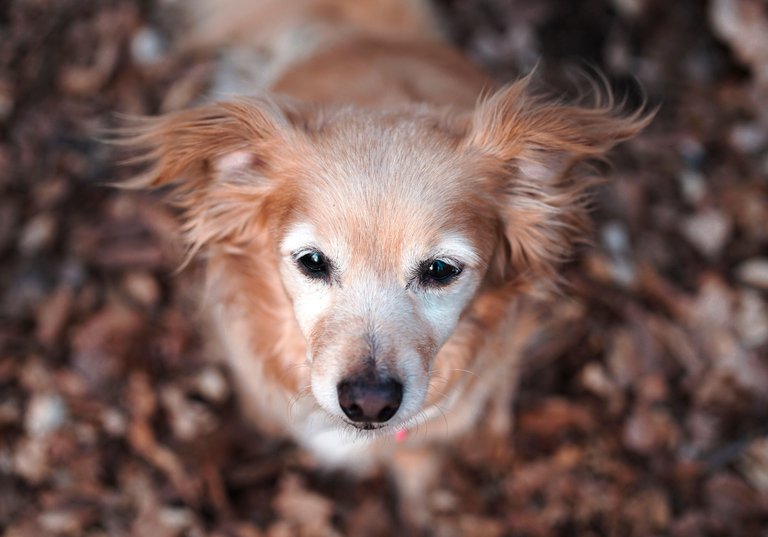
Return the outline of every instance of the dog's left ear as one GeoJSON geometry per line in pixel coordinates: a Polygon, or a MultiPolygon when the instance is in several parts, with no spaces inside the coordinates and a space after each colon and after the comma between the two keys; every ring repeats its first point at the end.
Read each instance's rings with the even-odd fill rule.
{"type": "Polygon", "coordinates": [[[558,264],[570,254],[574,243],[584,239],[588,225],[587,210],[588,188],[601,178],[586,173],[580,164],[593,159],[600,159],[616,144],[633,136],[649,123],[653,115],[641,109],[628,114],[615,106],[610,95],[605,96],[593,106],[566,105],[530,95],[527,78],[499,90],[479,104],[473,115],[470,129],[465,143],[468,150],[479,153],[485,161],[483,168],[490,177],[493,200],[498,204],[501,243],[491,270],[491,277],[505,281],[528,274],[556,280],[558,264]]]}

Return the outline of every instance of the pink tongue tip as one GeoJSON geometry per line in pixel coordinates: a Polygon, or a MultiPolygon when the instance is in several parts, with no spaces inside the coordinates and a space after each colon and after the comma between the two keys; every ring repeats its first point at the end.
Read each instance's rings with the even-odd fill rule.
{"type": "Polygon", "coordinates": [[[403,429],[402,429],[395,431],[395,440],[398,442],[404,442],[407,436],[407,430],[403,429]]]}

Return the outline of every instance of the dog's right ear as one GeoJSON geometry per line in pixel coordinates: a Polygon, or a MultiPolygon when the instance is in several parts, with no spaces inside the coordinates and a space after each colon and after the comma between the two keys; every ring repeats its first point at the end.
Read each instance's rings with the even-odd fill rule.
{"type": "Polygon", "coordinates": [[[214,180],[225,182],[232,180],[244,179],[249,167],[256,167],[267,162],[265,158],[275,144],[290,131],[290,123],[280,108],[271,100],[254,98],[215,103],[154,118],[142,118],[133,120],[132,125],[121,131],[123,135],[121,143],[139,154],[130,162],[150,163],[150,169],[128,182],[125,187],[150,188],[173,184],[181,190],[199,186],[197,182],[214,180]]]}
{"type": "Polygon", "coordinates": [[[253,237],[254,228],[266,219],[262,210],[267,194],[276,187],[267,178],[278,148],[292,142],[290,138],[299,134],[286,114],[271,100],[254,98],[212,104],[159,117],[134,120],[130,126],[122,130],[118,144],[126,147],[135,156],[128,162],[149,165],[146,171],[119,186],[130,188],[153,188],[170,186],[170,196],[173,203],[182,209],[183,226],[190,255],[211,244],[224,243],[230,248],[239,246],[253,237]]]}

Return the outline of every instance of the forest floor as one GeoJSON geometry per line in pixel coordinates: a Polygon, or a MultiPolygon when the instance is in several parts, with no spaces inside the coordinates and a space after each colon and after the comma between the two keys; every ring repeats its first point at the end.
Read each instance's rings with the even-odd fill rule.
{"type": "MultiPolygon", "coordinates": [[[[597,191],[595,246],[583,249],[565,269],[565,297],[552,306],[553,336],[530,349],[515,412],[515,428],[506,457],[491,456],[479,432],[445,449],[440,485],[430,492],[436,536],[768,536],[768,6],[755,0],[582,0],[442,0],[438,7],[456,44],[504,82],[536,68],[551,88],[567,88],[573,68],[598,67],[632,101],[641,85],[650,103],[661,107],[651,127],[613,153],[610,183],[597,191]]],[[[385,536],[412,532],[397,515],[395,488],[384,474],[362,482],[321,472],[293,445],[259,435],[239,416],[228,371],[207,359],[189,289],[195,270],[174,274],[180,257],[174,214],[153,195],[121,192],[104,186],[132,173],[98,137],[124,114],[151,114],[187,107],[207,89],[214,60],[176,54],[164,44],[174,25],[151,0],[13,0],[0,4],[0,533],[7,537],[68,536],[385,536]]]]}

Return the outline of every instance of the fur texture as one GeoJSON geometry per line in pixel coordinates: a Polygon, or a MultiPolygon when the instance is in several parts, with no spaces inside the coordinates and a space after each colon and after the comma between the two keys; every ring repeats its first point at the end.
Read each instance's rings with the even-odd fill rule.
{"type": "Polygon", "coordinates": [[[496,412],[489,421],[503,435],[522,347],[535,330],[537,318],[526,297],[531,289],[556,282],[559,264],[586,234],[588,189],[596,180],[582,166],[645,127],[651,116],[641,111],[626,113],[605,97],[592,106],[566,104],[530,94],[528,78],[497,89],[485,75],[442,41],[424,3],[410,0],[339,2],[305,0],[282,12],[273,2],[255,2],[252,12],[238,14],[230,1],[211,4],[218,17],[195,33],[196,47],[220,46],[224,55],[273,65],[267,80],[240,79],[231,87],[256,91],[258,96],[232,98],[138,123],[127,140],[149,167],[131,186],[149,188],[171,185],[171,198],[179,207],[189,254],[203,257],[207,268],[207,308],[241,390],[244,407],[264,428],[292,436],[327,465],[363,469],[402,451],[467,432],[481,413],[496,412]],[[347,418],[338,403],[337,384],[365,370],[399,379],[403,385],[402,401],[392,419],[363,426],[347,418]],[[318,280],[302,268],[302,257],[317,253],[327,260],[327,272],[318,280]],[[429,278],[427,267],[439,260],[460,271],[444,282],[429,278]],[[293,42],[286,53],[284,38],[297,32],[312,33],[298,53],[293,42]],[[392,440],[399,430],[415,431],[402,446],[392,440]]]}

